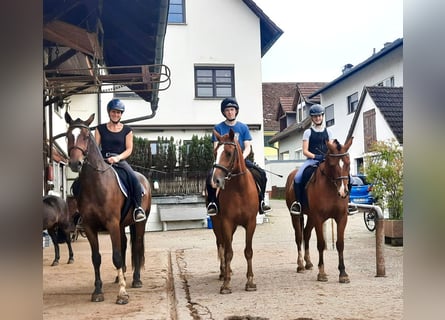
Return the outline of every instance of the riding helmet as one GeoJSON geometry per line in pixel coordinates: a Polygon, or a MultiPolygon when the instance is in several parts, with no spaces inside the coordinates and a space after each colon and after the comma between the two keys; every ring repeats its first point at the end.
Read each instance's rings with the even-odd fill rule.
{"type": "Polygon", "coordinates": [[[224,116],[224,110],[228,107],[234,107],[236,110],[236,115],[238,115],[239,110],[239,106],[235,98],[225,98],[221,103],[221,112],[224,116]]]}
{"type": "Polygon", "coordinates": [[[309,112],[310,116],[323,115],[324,113],[324,107],[319,104],[316,104],[312,105],[309,112]]]}
{"type": "Polygon", "coordinates": [[[125,106],[123,102],[119,99],[112,99],[107,105],[107,111],[109,112],[112,110],[117,110],[122,112],[122,114],[125,110],[125,106]]]}

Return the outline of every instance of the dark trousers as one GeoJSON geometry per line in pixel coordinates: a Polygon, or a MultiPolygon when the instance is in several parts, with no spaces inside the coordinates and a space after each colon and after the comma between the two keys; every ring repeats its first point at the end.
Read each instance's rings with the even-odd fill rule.
{"type": "Polygon", "coordinates": [[[117,166],[125,170],[127,174],[129,181],[129,196],[131,196],[133,201],[133,204],[135,208],[141,206],[142,198],[142,189],[141,184],[137,177],[135,173],[127,161],[123,160],[122,159],[119,163],[115,164],[117,166]]]}

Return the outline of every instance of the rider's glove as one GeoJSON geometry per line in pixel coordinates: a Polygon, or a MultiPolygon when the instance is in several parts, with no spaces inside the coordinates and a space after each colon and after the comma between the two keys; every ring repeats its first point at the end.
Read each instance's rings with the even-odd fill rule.
{"type": "Polygon", "coordinates": [[[314,159],[320,162],[322,162],[324,160],[324,156],[322,155],[318,155],[318,154],[314,156],[314,159]]]}

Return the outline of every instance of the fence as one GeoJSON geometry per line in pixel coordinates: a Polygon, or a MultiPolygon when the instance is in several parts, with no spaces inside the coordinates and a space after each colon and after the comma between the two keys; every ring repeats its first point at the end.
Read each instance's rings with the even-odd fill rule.
{"type": "Polygon", "coordinates": [[[205,189],[205,182],[208,171],[199,171],[175,170],[172,172],[168,172],[152,169],[144,168],[136,166],[133,166],[135,170],[141,173],[149,179],[152,187],[152,196],[181,195],[202,194],[205,189]]]}

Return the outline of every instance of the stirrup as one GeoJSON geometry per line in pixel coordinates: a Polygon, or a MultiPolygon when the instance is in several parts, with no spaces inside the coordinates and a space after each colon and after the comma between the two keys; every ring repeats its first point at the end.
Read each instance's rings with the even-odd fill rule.
{"type": "Polygon", "coordinates": [[[267,205],[264,201],[263,199],[260,204],[260,209],[261,207],[260,214],[264,214],[271,211],[271,207],[267,205]]]}
{"type": "Polygon", "coordinates": [[[208,206],[207,207],[207,215],[210,216],[215,216],[218,212],[218,208],[215,202],[210,202],[208,206]]]}
{"type": "Polygon", "coordinates": [[[146,218],[145,212],[144,211],[141,207],[137,207],[133,212],[133,218],[135,222],[140,222],[145,220],[146,218]]]}
{"type": "Polygon", "coordinates": [[[291,206],[290,211],[291,214],[294,215],[300,215],[301,213],[301,204],[299,202],[295,201],[294,201],[291,206]]]}

